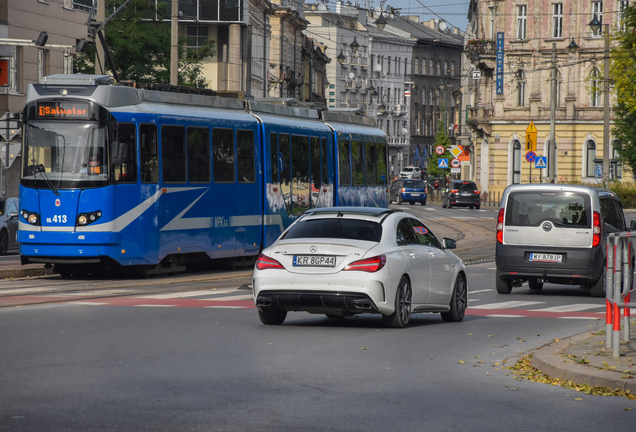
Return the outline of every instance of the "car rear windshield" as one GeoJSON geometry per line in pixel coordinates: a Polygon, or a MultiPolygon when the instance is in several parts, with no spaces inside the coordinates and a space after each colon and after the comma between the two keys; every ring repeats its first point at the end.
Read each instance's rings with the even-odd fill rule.
{"type": "Polygon", "coordinates": [[[292,226],[280,239],[315,238],[331,238],[361,240],[379,242],[382,235],[382,226],[378,223],[364,220],[352,219],[331,218],[327,219],[314,219],[302,220],[292,226]]]}
{"type": "Polygon", "coordinates": [[[509,195],[506,210],[505,225],[510,226],[538,226],[543,222],[548,220],[558,227],[591,227],[591,219],[590,196],[582,193],[563,191],[545,192],[537,191],[527,192],[514,192],[509,195]]]}
{"type": "Polygon", "coordinates": [[[402,172],[412,172],[413,170],[413,168],[404,168],[403,167],[402,172]]]}
{"type": "Polygon", "coordinates": [[[404,187],[409,188],[423,188],[425,187],[423,181],[410,181],[408,182],[404,182],[404,187]]]}
{"type": "Polygon", "coordinates": [[[454,184],[454,188],[461,190],[470,190],[472,191],[477,189],[476,184],[471,182],[457,182],[455,183],[454,184]]]}

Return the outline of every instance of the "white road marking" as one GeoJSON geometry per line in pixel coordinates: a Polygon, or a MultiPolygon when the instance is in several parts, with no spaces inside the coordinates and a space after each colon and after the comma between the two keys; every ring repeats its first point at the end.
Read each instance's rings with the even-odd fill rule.
{"type": "Polygon", "coordinates": [[[472,294],[484,292],[495,291],[492,289],[486,289],[484,290],[479,290],[473,291],[469,291],[468,294],[472,294]]]}
{"type": "Polygon", "coordinates": [[[232,289],[216,290],[197,290],[191,291],[175,292],[163,294],[149,295],[142,295],[136,296],[137,298],[154,299],[182,298],[210,295],[227,294],[239,291],[233,288],[232,289]]]}
{"type": "Polygon", "coordinates": [[[514,315],[496,314],[492,314],[488,315],[485,316],[489,317],[494,317],[511,318],[525,318],[524,316],[520,315],[514,315]]]}
{"type": "Polygon", "coordinates": [[[527,306],[535,304],[544,304],[547,302],[517,301],[507,301],[509,302],[493,303],[473,307],[473,309],[503,309],[514,308],[523,306],[527,306]]]}
{"type": "Polygon", "coordinates": [[[599,320],[602,318],[600,317],[558,317],[556,318],[563,319],[584,319],[595,320],[599,320]]]}
{"type": "Polygon", "coordinates": [[[93,302],[77,301],[75,302],[70,302],[66,304],[77,305],[107,305],[108,303],[93,302]]]}
{"type": "Polygon", "coordinates": [[[583,311],[591,309],[605,308],[605,305],[587,304],[572,304],[570,305],[557,306],[541,309],[533,309],[534,312],[574,312],[583,311]]]}
{"type": "Polygon", "coordinates": [[[206,306],[203,308],[218,308],[235,309],[245,309],[245,307],[241,306],[206,306]]]}
{"type": "Polygon", "coordinates": [[[175,307],[175,305],[169,305],[151,304],[141,304],[139,305],[132,305],[135,307],[175,307]]]}

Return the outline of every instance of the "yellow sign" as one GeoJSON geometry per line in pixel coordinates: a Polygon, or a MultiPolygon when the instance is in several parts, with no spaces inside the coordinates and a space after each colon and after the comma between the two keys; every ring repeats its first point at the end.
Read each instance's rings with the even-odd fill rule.
{"type": "Polygon", "coordinates": [[[526,151],[536,151],[537,147],[537,132],[538,132],[534,124],[531,122],[526,130],[526,151]]]}

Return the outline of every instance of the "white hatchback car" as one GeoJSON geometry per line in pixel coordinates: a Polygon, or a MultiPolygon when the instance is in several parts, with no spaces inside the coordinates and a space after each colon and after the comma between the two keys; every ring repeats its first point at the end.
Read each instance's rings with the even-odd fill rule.
{"type": "Polygon", "coordinates": [[[393,327],[406,327],[412,313],[439,312],[444,321],[462,322],[467,305],[467,280],[463,262],[449,250],[457,246],[453,239],[445,238],[441,241],[417,218],[400,210],[379,208],[353,207],[316,208],[308,211],[285,231],[278,240],[258,257],[253,276],[254,297],[261,321],[265,324],[283,324],[288,311],[303,311],[338,318],[364,313],[380,313],[386,325],[393,327]]]}
{"type": "Polygon", "coordinates": [[[422,171],[420,167],[414,166],[408,166],[401,169],[399,177],[402,179],[421,179],[422,177],[422,171]]]}

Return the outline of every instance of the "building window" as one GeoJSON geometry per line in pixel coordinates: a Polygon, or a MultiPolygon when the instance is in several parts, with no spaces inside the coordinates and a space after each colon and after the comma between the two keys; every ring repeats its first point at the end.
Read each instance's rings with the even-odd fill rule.
{"type": "Polygon", "coordinates": [[[527,5],[517,5],[517,40],[526,40],[527,16],[527,5]]]}
{"type": "Polygon", "coordinates": [[[512,184],[521,184],[521,144],[519,140],[515,140],[513,143],[513,163],[512,184]]]}
{"type": "Polygon", "coordinates": [[[425,87],[422,90],[422,104],[423,106],[427,104],[427,91],[425,87]]]}
{"type": "Polygon", "coordinates": [[[428,99],[429,105],[433,106],[433,92],[432,88],[429,88],[428,93],[428,99]]]}
{"type": "Polygon", "coordinates": [[[441,63],[442,62],[438,61],[436,63],[436,74],[437,76],[441,76],[441,63]]]}
{"type": "Polygon", "coordinates": [[[424,57],[421,61],[421,73],[424,74],[428,74],[428,70],[426,68],[426,60],[424,57]]]}
{"type": "Polygon", "coordinates": [[[596,16],[601,26],[597,32],[592,32],[593,36],[600,36],[602,32],[603,16],[602,11],[603,13],[603,2],[601,1],[593,1],[592,4],[592,19],[596,16]]]}
{"type": "Polygon", "coordinates": [[[429,67],[428,74],[433,75],[434,73],[434,61],[435,60],[431,59],[429,61],[429,67]]]}
{"type": "Polygon", "coordinates": [[[586,168],[585,177],[595,177],[595,164],[594,160],[596,157],[596,145],[594,141],[588,140],[586,143],[585,149],[586,165],[585,163],[586,168]]]}
{"type": "Polygon", "coordinates": [[[49,74],[49,64],[50,54],[48,50],[38,49],[38,83],[43,83],[43,79],[49,74]]]}
{"type": "Polygon", "coordinates": [[[553,29],[552,38],[562,38],[563,26],[563,3],[553,3],[553,29]]]}
{"type": "Polygon", "coordinates": [[[599,107],[601,98],[601,83],[599,77],[599,73],[598,69],[593,69],[590,79],[590,107],[599,107]]]}
{"type": "Polygon", "coordinates": [[[388,57],[387,66],[387,75],[391,73],[391,57],[388,57]]]}
{"type": "Polygon", "coordinates": [[[197,49],[203,46],[207,43],[209,37],[208,32],[208,26],[187,26],[187,47],[197,49]]]}
{"type": "Polygon", "coordinates": [[[450,64],[450,76],[455,76],[455,63],[453,60],[450,64]]]}
{"type": "Polygon", "coordinates": [[[443,73],[446,75],[448,75],[449,71],[448,66],[448,61],[444,61],[443,73]]]}
{"type": "Polygon", "coordinates": [[[625,31],[625,12],[627,8],[629,5],[629,1],[627,0],[619,0],[618,3],[618,10],[617,25],[620,31],[625,31]]]}
{"type": "Polygon", "coordinates": [[[490,39],[495,39],[495,18],[496,14],[494,6],[489,8],[490,26],[490,39]]]}
{"type": "Polygon", "coordinates": [[[413,65],[413,70],[414,74],[420,74],[419,66],[420,68],[419,58],[416,57],[415,60],[412,65],[413,65]]]}

